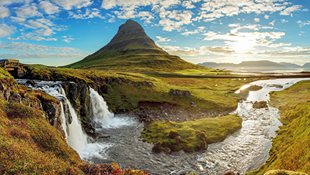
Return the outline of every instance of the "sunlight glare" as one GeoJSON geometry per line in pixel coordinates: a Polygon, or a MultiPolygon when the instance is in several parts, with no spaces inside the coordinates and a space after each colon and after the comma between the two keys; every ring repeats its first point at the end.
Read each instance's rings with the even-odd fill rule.
{"type": "Polygon", "coordinates": [[[252,40],[248,38],[243,37],[231,43],[231,48],[237,53],[245,53],[250,51],[254,48],[255,44],[255,41],[252,40]]]}

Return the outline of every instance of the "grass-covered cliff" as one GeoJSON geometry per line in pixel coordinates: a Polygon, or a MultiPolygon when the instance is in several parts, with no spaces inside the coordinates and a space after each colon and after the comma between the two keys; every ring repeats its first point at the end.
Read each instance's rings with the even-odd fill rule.
{"type": "Polygon", "coordinates": [[[247,173],[253,175],[262,175],[268,171],[268,173],[273,175],[279,175],[288,174],[286,175],[309,174],[310,172],[310,97],[310,81],[302,81],[281,92],[275,92],[271,94],[271,105],[279,108],[281,116],[281,121],[283,124],[278,132],[278,136],[273,140],[273,146],[270,152],[270,157],[265,165],[262,166],[259,170],[247,173]],[[269,171],[270,170],[279,170],[277,171],[269,171]]]}
{"type": "Polygon", "coordinates": [[[18,85],[13,78],[4,70],[0,67],[0,156],[0,175],[62,175],[66,174],[75,175],[91,175],[95,174],[118,175],[145,175],[145,172],[134,170],[123,170],[115,164],[109,165],[91,165],[81,160],[76,152],[66,143],[59,125],[58,111],[54,113],[54,118],[48,115],[43,106],[48,104],[57,111],[59,103],[56,99],[39,91],[34,91],[22,86],[18,85]]]}

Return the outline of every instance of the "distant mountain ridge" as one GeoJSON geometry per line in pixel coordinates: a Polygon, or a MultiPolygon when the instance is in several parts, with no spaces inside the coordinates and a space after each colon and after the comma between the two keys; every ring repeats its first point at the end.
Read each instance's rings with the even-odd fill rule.
{"type": "Polygon", "coordinates": [[[259,61],[244,61],[238,64],[230,63],[224,63],[208,62],[200,63],[199,65],[208,67],[213,68],[221,69],[234,70],[238,69],[241,70],[247,70],[249,71],[254,70],[252,71],[259,70],[284,70],[297,70],[306,69],[310,68],[310,63],[307,63],[302,66],[292,63],[283,62],[279,62],[279,63],[266,60],[261,60],[259,61]]]}
{"type": "Polygon", "coordinates": [[[100,49],[96,52],[88,56],[80,61],[67,66],[73,68],[81,68],[104,69],[121,69],[125,67],[135,69],[145,69],[143,68],[160,69],[166,68],[169,69],[179,69],[194,68],[198,66],[187,62],[176,56],[171,55],[166,52],[155,44],[155,42],[146,34],[144,30],[140,24],[132,20],[127,20],[127,22],[121,25],[117,33],[109,43],[105,46],[100,49]]]}

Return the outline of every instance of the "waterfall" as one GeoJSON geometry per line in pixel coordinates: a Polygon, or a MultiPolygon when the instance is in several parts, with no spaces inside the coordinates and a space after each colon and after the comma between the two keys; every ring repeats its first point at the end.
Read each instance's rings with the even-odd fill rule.
{"type": "MultiPolygon", "coordinates": [[[[83,132],[81,124],[77,115],[74,108],[73,108],[71,103],[70,102],[67,98],[65,92],[62,87],[60,87],[60,91],[61,95],[65,98],[63,98],[65,102],[68,106],[69,112],[72,118],[72,120],[70,124],[69,123],[68,128],[65,127],[66,130],[67,128],[67,140],[69,145],[81,155],[87,144],[87,135],[83,132]]],[[[64,111],[64,106],[62,104],[63,109],[61,110],[64,111]]],[[[67,123],[63,124],[66,125],[66,124],[67,123]]]]}
{"type": "MultiPolygon", "coordinates": [[[[102,157],[106,157],[104,152],[114,144],[103,142],[93,142],[95,143],[88,142],[88,136],[84,132],[81,125],[79,118],[75,110],[72,105],[68,99],[60,81],[34,81],[36,85],[27,84],[27,80],[16,80],[21,84],[25,85],[35,90],[39,90],[57,98],[60,102],[61,109],[60,113],[61,127],[64,132],[65,138],[70,147],[72,147],[79,155],[82,159],[90,161],[94,158],[104,159],[102,157]],[[71,124],[68,120],[71,115],[71,124]]],[[[97,123],[100,128],[117,128],[123,126],[127,126],[132,124],[136,121],[128,117],[122,117],[116,116],[108,110],[108,107],[103,97],[98,94],[99,93],[90,87],[90,93],[91,101],[93,112],[93,119],[95,123],[97,123]]]]}
{"type": "Polygon", "coordinates": [[[117,117],[112,113],[108,110],[108,107],[103,97],[96,91],[90,87],[90,94],[93,112],[93,120],[101,126],[99,127],[106,128],[116,128],[130,125],[134,123],[134,121],[128,117],[117,117]]]}

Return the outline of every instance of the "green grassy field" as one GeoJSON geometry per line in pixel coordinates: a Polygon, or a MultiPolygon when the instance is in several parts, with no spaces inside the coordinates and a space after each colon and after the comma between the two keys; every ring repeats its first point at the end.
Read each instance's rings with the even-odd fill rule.
{"type": "Polygon", "coordinates": [[[278,132],[278,136],[273,140],[273,145],[272,149],[270,153],[270,157],[265,165],[264,165],[258,170],[248,173],[252,175],[262,175],[269,170],[278,170],[276,169],[285,170],[296,171],[296,172],[289,172],[289,171],[281,173],[276,173],[274,172],[269,174],[283,174],[294,175],[298,172],[302,172],[308,174],[310,173],[310,106],[309,102],[310,92],[310,81],[304,81],[294,85],[286,90],[280,92],[276,92],[271,94],[271,105],[280,108],[281,120],[283,124],[278,132]]]}

